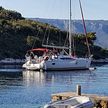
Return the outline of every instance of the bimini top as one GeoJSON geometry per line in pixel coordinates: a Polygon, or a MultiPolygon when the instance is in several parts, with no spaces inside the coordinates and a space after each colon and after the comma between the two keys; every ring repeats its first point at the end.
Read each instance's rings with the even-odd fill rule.
{"type": "Polygon", "coordinates": [[[35,51],[39,51],[46,52],[50,51],[46,48],[34,48],[36,49],[31,49],[30,51],[34,52],[35,51]]]}

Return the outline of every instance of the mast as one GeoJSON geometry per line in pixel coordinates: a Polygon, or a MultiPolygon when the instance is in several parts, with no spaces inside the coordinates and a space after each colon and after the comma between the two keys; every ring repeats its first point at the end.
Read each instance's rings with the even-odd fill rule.
{"type": "Polygon", "coordinates": [[[71,45],[72,47],[71,42],[72,44],[71,37],[71,0],[70,0],[69,4],[70,2],[69,13],[70,13],[69,16],[70,14],[69,19],[69,54],[71,57],[72,53],[72,49],[71,45]]]}
{"type": "Polygon", "coordinates": [[[81,0],[79,0],[80,7],[82,18],[84,30],[85,35],[86,39],[87,46],[88,52],[88,53],[89,58],[91,54],[89,44],[87,37],[87,32],[85,22],[83,12],[81,2],[81,0]]]}

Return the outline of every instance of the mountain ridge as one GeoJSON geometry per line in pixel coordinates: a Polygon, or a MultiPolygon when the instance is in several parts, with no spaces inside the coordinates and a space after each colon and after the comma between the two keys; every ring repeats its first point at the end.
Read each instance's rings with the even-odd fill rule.
{"type": "MultiPolygon", "coordinates": [[[[108,20],[85,20],[87,31],[88,32],[96,32],[97,38],[95,42],[95,44],[107,49],[108,49],[108,41],[107,43],[108,37],[108,20]]],[[[66,23],[68,23],[68,20],[66,19],[52,19],[38,18],[29,18],[35,21],[39,21],[41,22],[50,24],[59,28],[60,29],[65,30],[66,28],[66,23]]],[[[83,33],[84,29],[83,31],[83,25],[81,20],[74,20],[73,23],[73,27],[75,31],[75,32],[82,33],[83,33]]]]}

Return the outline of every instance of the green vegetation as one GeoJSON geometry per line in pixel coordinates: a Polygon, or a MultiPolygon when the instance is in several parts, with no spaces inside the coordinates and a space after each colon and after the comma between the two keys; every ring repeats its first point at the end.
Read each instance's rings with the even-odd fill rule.
{"type": "MultiPolygon", "coordinates": [[[[67,33],[65,31],[61,31],[55,27],[47,24],[42,23],[35,21],[30,20],[23,18],[21,14],[17,12],[4,9],[5,8],[0,7],[0,59],[8,57],[17,58],[24,58],[24,56],[27,50],[31,49],[33,47],[41,47],[43,38],[45,38],[45,33],[48,37],[50,34],[50,37],[48,43],[50,42],[50,44],[59,44],[63,45],[65,40],[66,36],[67,33]]],[[[94,58],[98,59],[99,58],[103,58],[108,57],[108,51],[97,46],[95,46],[94,47],[93,42],[96,38],[95,33],[88,33],[88,37],[90,45],[90,47],[92,51],[90,52],[93,52],[94,58]]],[[[87,50],[85,44],[85,38],[83,34],[78,34],[75,38],[76,49],[77,54],[81,56],[84,54],[86,54],[87,50]]],[[[47,42],[47,39],[46,40],[47,42]]]]}
{"type": "MultiPolygon", "coordinates": [[[[106,49],[104,49],[98,46],[94,45],[94,41],[96,40],[96,33],[94,32],[90,33],[88,33],[87,36],[88,39],[91,52],[91,54],[92,54],[94,59],[103,59],[108,58],[108,50],[106,49]]],[[[88,51],[87,50],[86,40],[84,35],[82,34],[77,34],[79,35],[75,36],[75,43],[76,49],[75,47],[76,51],[76,55],[83,56],[85,55],[86,56],[88,51]]]]}
{"type": "Polygon", "coordinates": [[[37,22],[26,19],[23,18],[20,13],[12,11],[6,10],[4,8],[0,7],[0,58],[12,57],[15,58],[24,58],[24,56],[27,50],[32,48],[32,46],[34,42],[35,39],[35,46],[33,47],[41,47],[42,40],[45,32],[46,28],[49,29],[51,29],[49,30],[54,32],[59,30],[58,29],[52,26],[47,25],[49,24],[45,24],[38,22],[37,22]]]}

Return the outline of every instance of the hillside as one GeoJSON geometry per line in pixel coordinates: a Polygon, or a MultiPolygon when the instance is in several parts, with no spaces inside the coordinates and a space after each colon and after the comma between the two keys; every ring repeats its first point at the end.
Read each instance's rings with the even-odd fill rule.
{"type": "MultiPolygon", "coordinates": [[[[86,20],[85,23],[86,23],[87,31],[90,32],[96,32],[96,37],[95,44],[104,48],[107,48],[108,50],[108,41],[107,43],[108,37],[108,20],[86,20]]],[[[63,20],[55,19],[50,19],[36,18],[32,18],[32,20],[34,20],[46,23],[51,24],[63,30],[67,29],[66,28],[66,24],[68,24],[68,20],[65,20],[61,19],[63,20]]],[[[83,33],[83,29],[82,22],[81,20],[75,20],[73,21],[74,31],[78,33],[83,33]]]]}
{"type": "Polygon", "coordinates": [[[60,30],[55,27],[51,26],[50,26],[47,24],[41,23],[37,21],[33,21],[23,18],[21,14],[17,12],[4,9],[5,8],[0,7],[0,58],[5,58],[9,57],[16,58],[24,58],[24,56],[27,50],[31,49],[33,45],[35,39],[35,43],[36,43],[34,47],[41,47],[42,40],[45,32],[46,28],[53,32],[54,32],[53,35],[60,30]]]}
{"type": "MultiPolygon", "coordinates": [[[[66,40],[66,38],[67,32],[62,29],[63,30],[61,30],[54,26],[44,23],[38,21],[34,21],[29,19],[24,18],[20,13],[14,11],[3,9],[5,8],[0,7],[0,59],[7,58],[24,58],[25,56],[26,51],[31,49],[32,48],[41,47],[42,43],[43,40],[45,36],[48,36],[49,38],[45,39],[46,43],[49,39],[48,44],[59,45],[64,45],[64,40],[66,40]]],[[[92,51],[93,57],[97,59],[102,58],[108,58],[108,51],[99,47],[94,45],[94,42],[96,38],[94,31],[93,33],[88,33],[88,37],[90,45],[90,47],[92,51]]],[[[83,54],[83,56],[87,54],[87,48],[85,42],[85,38],[83,34],[75,34],[76,47],[76,51],[77,55],[82,56],[83,54]]]]}

